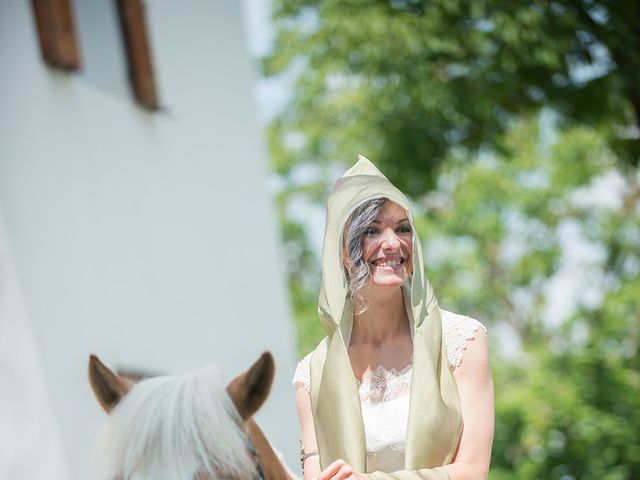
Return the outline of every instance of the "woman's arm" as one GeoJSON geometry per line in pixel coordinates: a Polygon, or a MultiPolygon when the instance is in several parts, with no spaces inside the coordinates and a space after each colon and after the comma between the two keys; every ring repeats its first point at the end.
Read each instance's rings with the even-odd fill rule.
{"type": "Polygon", "coordinates": [[[452,463],[443,467],[447,472],[452,480],[486,479],[488,475],[494,431],[494,390],[490,367],[487,336],[483,329],[478,329],[475,336],[475,340],[469,341],[462,362],[456,369],[454,373],[458,388],[464,424],[463,431],[456,454],[452,463]]]}
{"type": "MultiPolygon", "coordinates": [[[[296,403],[297,411],[300,423],[301,439],[302,445],[305,453],[317,452],[318,451],[312,414],[310,396],[304,386],[301,385],[296,388],[296,403]]],[[[303,468],[304,480],[311,480],[317,478],[321,471],[319,457],[317,454],[306,458],[303,462],[303,468]]]]}

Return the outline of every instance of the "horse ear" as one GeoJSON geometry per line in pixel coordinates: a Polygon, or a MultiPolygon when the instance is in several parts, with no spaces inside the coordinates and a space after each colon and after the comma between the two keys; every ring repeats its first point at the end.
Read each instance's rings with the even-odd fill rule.
{"type": "Polygon", "coordinates": [[[227,392],[231,398],[238,412],[243,420],[253,415],[262,405],[268,396],[272,385],[275,371],[275,366],[273,358],[269,352],[265,352],[261,356],[247,371],[236,378],[228,385],[227,392]]]}
{"type": "Polygon", "coordinates": [[[116,374],[100,361],[100,359],[95,355],[91,353],[89,361],[89,382],[98,401],[104,410],[109,413],[124,396],[130,391],[133,386],[132,382],[116,374]]]}

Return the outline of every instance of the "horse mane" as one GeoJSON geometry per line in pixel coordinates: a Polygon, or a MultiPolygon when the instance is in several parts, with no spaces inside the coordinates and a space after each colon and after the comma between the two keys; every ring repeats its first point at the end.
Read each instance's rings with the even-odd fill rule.
{"type": "Polygon", "coordinates": [[[111,480],[115,478],[143,480],[182,479],[195,478],[197,474],[215,478],[220,475],[241,478],[251,478],[255,472],[255,463],[247,447],[248,437],[242,426],[242,421],[231,400],[222,386],[216,369],[208,367],[196,372],[179,376],[165,376],[146,379],[137,384],[121,400],[111,412],[99,438],[97,452],[102,460],[101,469],[105,479],[111,480]]]}

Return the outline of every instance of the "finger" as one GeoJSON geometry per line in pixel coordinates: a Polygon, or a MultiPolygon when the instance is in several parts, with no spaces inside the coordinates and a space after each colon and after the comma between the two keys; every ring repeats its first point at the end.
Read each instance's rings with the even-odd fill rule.
{"type": "Polygon", "coordinates": [[[345,462],[334,475],[331,479],[332,480],[346,480],[354,473],[353,469],[350,465],[345,462]]]}
{"type": "Polygon", "coordinates": [[[342,466],[346,464],[345,460],[339,459],[332,463],[321,472],[318,477],[318,480],[327,480],[331,479],[335,474],[342,466]]]}

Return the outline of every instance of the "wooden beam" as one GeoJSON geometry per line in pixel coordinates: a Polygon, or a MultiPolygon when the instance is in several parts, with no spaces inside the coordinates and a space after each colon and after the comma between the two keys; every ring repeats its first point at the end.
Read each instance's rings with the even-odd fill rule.
{"type": "Polygon", "coordinates": [[[81,62],[74,22],[73,12],[70,0],[32,0],[32,2],[42,55],[45,62],[54,67],[72,71],[81,69],[81,62]]]}
{"type": "Polygon", "coordinates": [[[135,98],[139,103],[152,110],[159,110],[159,103],[156,88],[150,45],[148,39],[143,5],[142,0],[116,0],[125,47],[127,57],[129,77],[135,98]]]}

